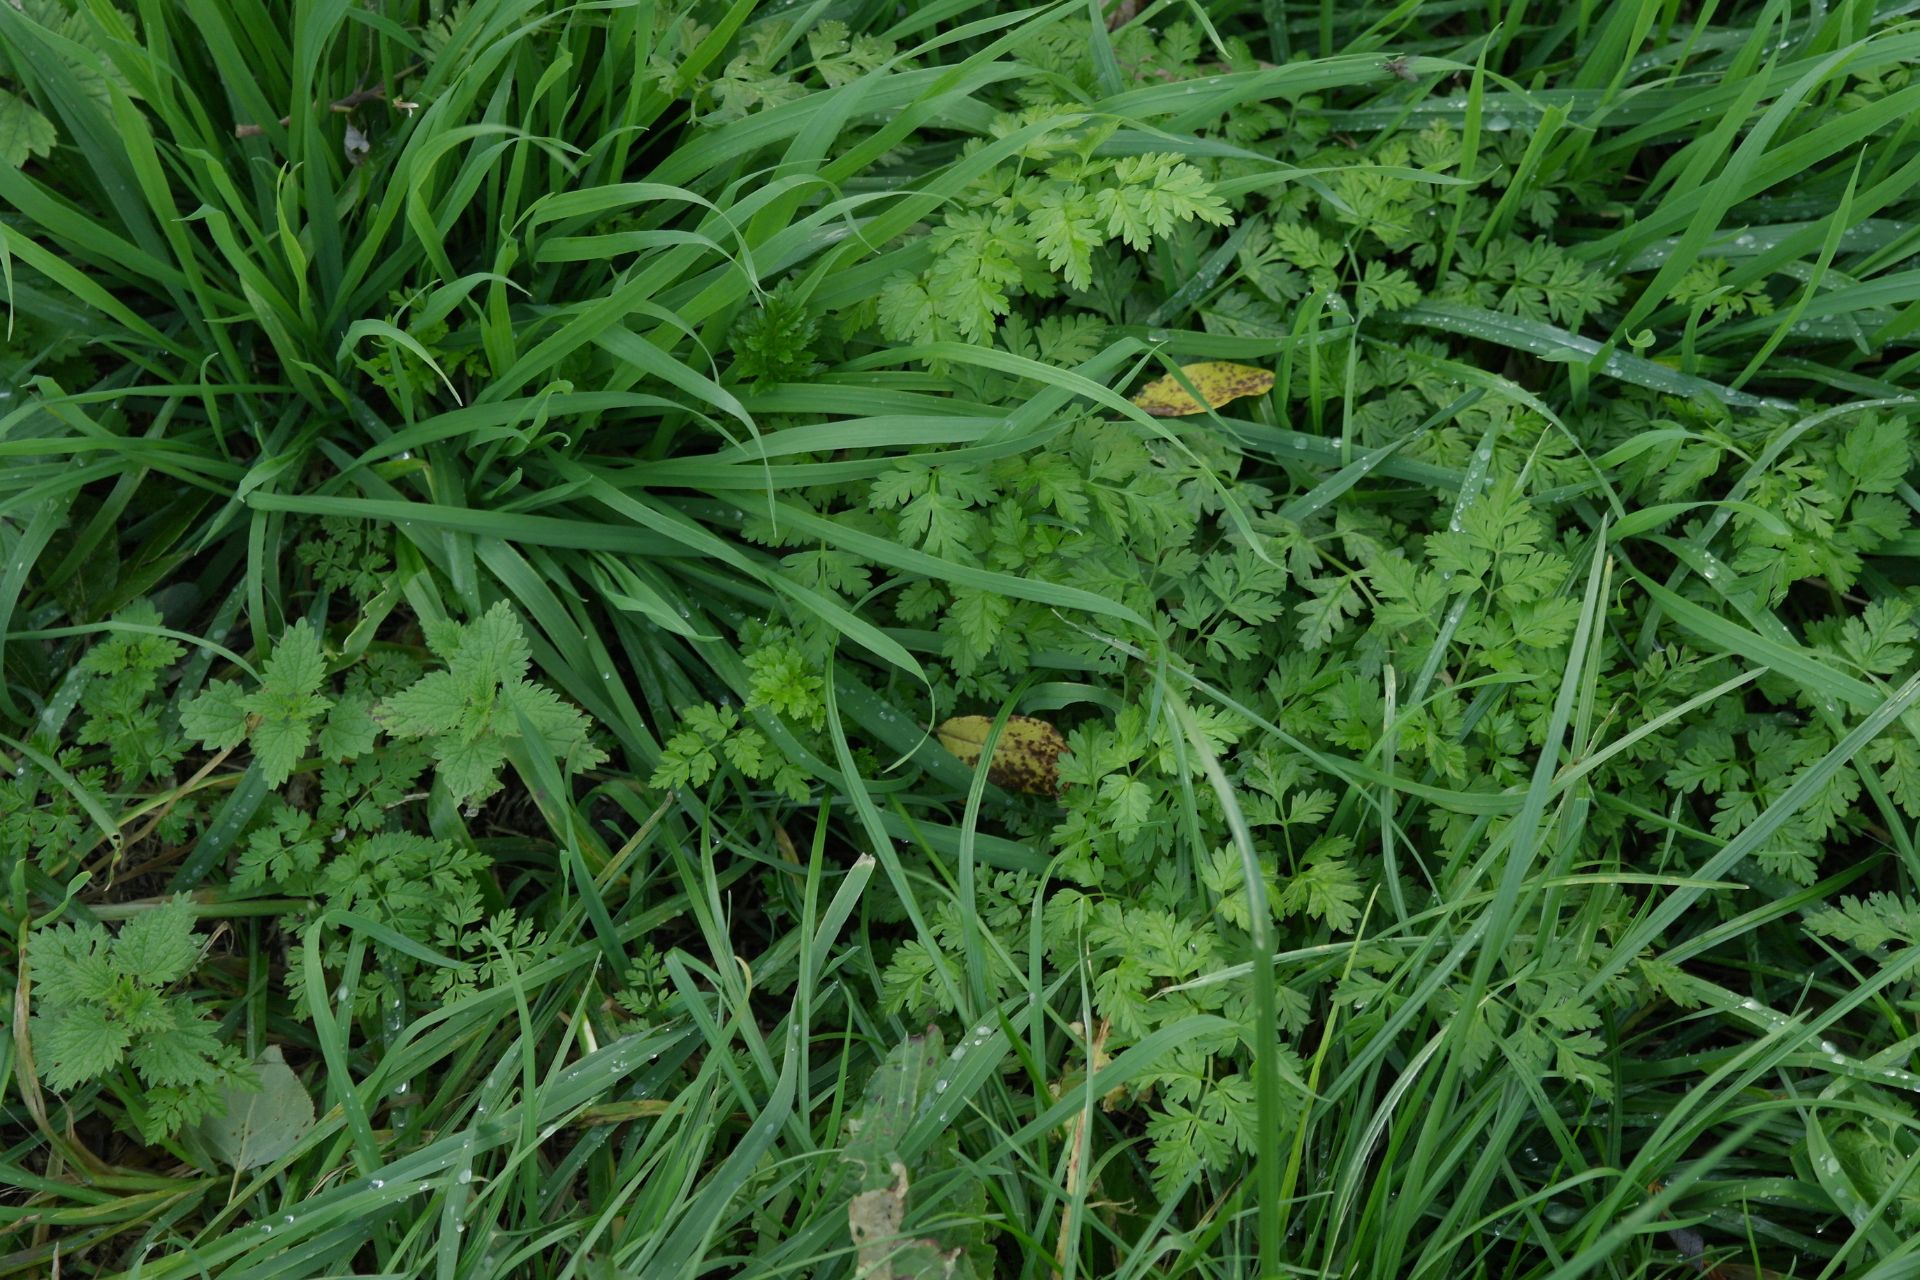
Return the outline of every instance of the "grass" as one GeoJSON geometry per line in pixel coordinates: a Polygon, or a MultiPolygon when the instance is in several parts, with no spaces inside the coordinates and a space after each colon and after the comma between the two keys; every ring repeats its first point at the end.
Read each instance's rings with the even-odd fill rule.
{"type": "Polygon", "coordinates": [[[1903,6],[1629,3],[806,4],[40,3],[0,7],[0,89],[40,112],[54,140],[0,169],[0,262],[11,334],[0,357],[0,757],[30,791],[0,801],[9,1035],[0,1038],[0,1274],[116,1276],[1278,1276],[1906,1276],[1920,1270],[1913,706],[1915,582],[1912,402],[1920,301],[1920,35],[1903,6]],[[431,657],[432,628],[502,601],[522,625],[536,678],[593,719],[607,760],[570,773],[528,732],[505,754],[505,791],[470,807],[437,781],[389,798],[378,822],[482,855],[475,920],[447,931],[238,868],[281,811],[319,812],[319,750],[276,786],[252,751],[189,741],[179,713],[213,679],[251,680],[302,618],[326,633],[327,687],[431,657]],[[316,1121],[269,1162],[236,1171],[192,1135],[143,1136],[133,1067],[50,1087],[37,926],[131,920],[189,894],[204,952],[184,991],[246,1062],[277,1046],[315,1103],[316,1121]],[[1025,259],[987,333],[862,310],[884,291],[978,250],[951,219],[1052,165],[1165,155],[1156,178],[1079,173],[1083,194],[1146,189],[1193,163],[1235,221],[1169,218],[1144,247],[1112,239],[1087,287],[1025,259]],[[959,713],[1047,718],[1072,742],[1060,796],[1013,795],[927,732],[959,713]],[[1278,389],[1188,418],[1151,419],[1128,401],[1141,379],[1201,359],[1273,369],[1278,389]],[[86,654],[166,631],[181,653],[125,706],[86,654]],[[1273,224],[1314,226],[1330,250],[1267,247],[1273,224]],[[1369,264],[1419,282],[1410,298],[1375,302],[1369,264]],[[114,748],[149,738],[172,756],[127,769],[114,748]],[[882,1245],[859,1250],[849,1211],[880,1214],[882,1245]],[[688,739],[702,706],[734,722],[688,739]],[[1443,160],[1408,149],[1442,124],[1443,160]]]}

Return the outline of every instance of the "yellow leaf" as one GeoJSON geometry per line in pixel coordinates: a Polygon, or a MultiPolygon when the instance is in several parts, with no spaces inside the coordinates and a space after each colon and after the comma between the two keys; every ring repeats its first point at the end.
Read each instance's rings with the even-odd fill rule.
{"type": "Polygon", "coordinates": [[[1274,387],[1275,377],[1270,371],[1228,362],[1202,362],[1181,366],[1181,372],[1200,394],[1204,403],[1196,400],[1172,374],[1149,383],[1132,398],[1132,403],[1154,416],[1166,417],[1187,416],[1222,406],[1238,398],[1266,393],[1274,387]]]}
{"type": "MultiPolygon", "coordinates": [[[[1066,749],[1066,741],[1052,724],[1032,717],[1012,715],[1003,729],[989,765],[989,779],[1002,787],[1031,794],[1054,795],[1058,790],[1057,759],[1066,749]]],[[[950,718],[935,729],[937,740],[952,754],[970,766],[978,763],[992,724],[992,717],[973,715],[950,718]]]]}

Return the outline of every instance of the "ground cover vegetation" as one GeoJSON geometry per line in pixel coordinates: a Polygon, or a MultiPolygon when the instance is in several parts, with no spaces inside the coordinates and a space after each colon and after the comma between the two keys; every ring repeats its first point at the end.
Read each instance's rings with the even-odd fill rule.
{"type": "Polygon", "coordinates": [[[0,933],[0,1274],[151,1277],[1249,1277],[1908,1276],[1920,1271],[1920,675],[1920,494],[1912,483],[1920,342],[1920,30],[1905,3],[1098,1],[1022,9],[964,1],[20,0],[0,6],[0,933]]]}

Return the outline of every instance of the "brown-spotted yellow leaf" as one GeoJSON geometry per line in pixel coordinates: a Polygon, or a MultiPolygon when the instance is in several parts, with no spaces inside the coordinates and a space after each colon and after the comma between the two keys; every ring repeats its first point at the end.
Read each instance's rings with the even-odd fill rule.
{"type": "Polygon", "coordinates": [[[1200,413],[1209,408],[1218,408],[1238,398],[1267,393],[1275,384],[1273,372],[1239,364],[1215,361],[1181,365],[1181,372],[1203,398],[1198,402],[1172,374],[1150,382],[1132,398],[1131,402],[1153,416],[1168,417],[1187,416],[1200,413]]]}
{"type": "MultiPolygon", "coordinates": [[[[1067,744],[1057,729],[1044,720],[1013,714],[1004,726],[989,765],[989,779],[1002,787],[1031,794],[1055,795],[1058,788],[1057,763],[1067,744]]],[[[993,721],[991,716],[971,715],[952,718],[937,726],[935,733],[942,746],[967,765],[977,764],[993,721]]]]}

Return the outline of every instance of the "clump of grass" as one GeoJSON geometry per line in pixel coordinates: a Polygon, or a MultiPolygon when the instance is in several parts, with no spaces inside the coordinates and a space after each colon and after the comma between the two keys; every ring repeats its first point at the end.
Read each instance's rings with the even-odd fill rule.
{"type": "Polygon", "coordinates": [[[0,358],[0,864],[7,870],[6,1275],[1272,1275],[1897,1274],[1920,1239],[1911,1071],[1918,753],[1913,448],[1914,33],[1861,7],[1310,5],[556,5],[517,0],[127,8],[37,0],[0,8],[0,258],[11,336],[0,358]],[[1246,365],[1256,395],[1162,419],[1129,397],[1199,361],[1246,365]],[[236,1136],[250,1087],[311,1096],[314,1118],[236,1136]],[[965,763],[930,729],[969,716],[965,763]]]}

